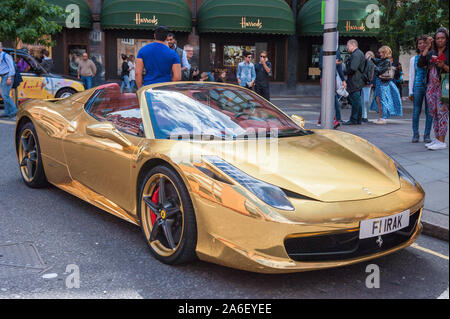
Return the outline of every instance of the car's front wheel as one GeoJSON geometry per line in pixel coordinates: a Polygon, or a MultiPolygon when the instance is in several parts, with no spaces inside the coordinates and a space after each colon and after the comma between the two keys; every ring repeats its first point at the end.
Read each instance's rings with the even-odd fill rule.
{"type": "Polygon", "coordinates": [[[30,121],[20,128],[16,143],[19,165],[22,178],[26,185],[33,188],[38,188],[47,186],[47,181],[43,167],[39,142],[34,126],[30,121]]]}
{"type": "Polygon", "coordinates": [[[138,212],[143,233],[146,239],[152,254],[159,260],[164,263],[173,265],[186,263],[196,259],[196,255],[195,251],[197,240],[197,230],[194,209],[187,190],[182,180],[174,170],[166,166],[161,165],[154,168],[147,172],[141,184],[140,191],[138,212]]]}

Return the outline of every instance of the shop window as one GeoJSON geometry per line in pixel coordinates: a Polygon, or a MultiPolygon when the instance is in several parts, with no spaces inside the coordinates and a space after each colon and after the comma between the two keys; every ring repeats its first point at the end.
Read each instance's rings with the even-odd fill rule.
{"type": "Polygon", "coordinates": [[[252,53],[253,57],[255,56],[255,46],[235,45],[224,45],[223,54],[223,66],[237,68],[238,64],[243,61],[243,56],[242,56],[244,51],[247,51],[252,53]]]}
{"type": "Polygon", "coordinates": [[[78,66],[79,62],[82,58],[83,53],[87,53],[87,46],[83,45],[70,45],[69,47],[68,45],[69,55],[69,75],[76,77],[78,76],[78,66]]]}

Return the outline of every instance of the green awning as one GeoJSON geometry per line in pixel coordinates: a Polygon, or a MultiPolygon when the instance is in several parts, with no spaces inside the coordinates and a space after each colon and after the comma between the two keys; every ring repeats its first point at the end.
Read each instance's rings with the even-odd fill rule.
{"type": "Polygon", "coordinates": [[[212,32],[233,33],[249,33],[272,34],[288,34],[290,35],[295,33],[295,20],[291,9],[285,0],[205,0],[201,6],[198,13],[198,28],[200,33],[212,32]]]}
{"type": "Polygon", "coordinates": [[[153,30],[159,26],[166,26],[169,30],[174,31],[191,32],[192,28],[191,24],[192,20],[191,12],[186,0],[104,0],[102,6],[101,21],[102,29],[134,29],[153,30]]]}
{"type": "MultiPolygon", "coordinates": [[[[68,8],[68,12],[71,12],[69,5],[77,5],[79,9],[80,15],[80,28],[92,29],[92,17],[91,10],[86,0],[46,0],[48,3],[60,6],[65,10],[68,8]]],[[[66,27],[66,18],[62,18],[53,20],[63,27],[66,27]]]]}
{"type": "MultiPolygon", "coordinates": [[[[369,13],[374,12],[369,5],[378,5],[378,0],[340,0],[338,10],[338,30],[340,36],[355,36],[359,37],[364,36],[377,36],[378,32],[378,29],[368,27],[365,20],[369,13]],[[366,13],[366,8],[371,9],[366,13]]],[[[322,36],[324,27],[322,24],[322,0],[308,0],[298,14],[297,24],[300,36],[322,36]]]]}

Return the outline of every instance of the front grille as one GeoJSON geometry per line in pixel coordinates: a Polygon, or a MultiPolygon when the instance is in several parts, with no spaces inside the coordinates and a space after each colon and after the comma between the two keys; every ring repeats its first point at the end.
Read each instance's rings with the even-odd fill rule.
{"type": "Polygon", "coordinates": [[[409,226],[398,231],[381,236],[383,243],[381,249],[376,241],[378,237],[363,239],[359,239],[359,231],[330,235],[326,235],[298,238],[289,238],[284,241],[285,248],[290,258],[296,261],[332,261],[350,259],[369,255],[385,251],[391,249],[404,243],[409,240],[417,227],[420,210],[410,216],[409,226]]]}

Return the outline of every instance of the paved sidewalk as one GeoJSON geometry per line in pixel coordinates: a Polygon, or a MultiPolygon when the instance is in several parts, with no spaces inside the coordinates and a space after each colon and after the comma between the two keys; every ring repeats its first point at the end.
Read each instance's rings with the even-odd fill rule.
{"type": "MultiPolygon", "coordinates": [[[[423,215],[424,233],[448,241],[449,229],[449,150],[429,151],[422,142],[415,144],[411,143],[412,133],[412,103],[404,100],[404,117],[389,119],[387,125],[377,125],[372,123],[355,126],[346,126],[342,125],[339,129],[365,138],[391,156],[396,160],[419,182],[426,192],[425,207],[423,215]]],[[[305,117],[308,128],[317,128],[316,124],[320,108],[320,98],[285,96],[283,97],[273,97],[273,102],[290,114],[298,114],[305,117]]],[[[342,120],[347,120],[350,115],[350,109],[342,109],[342,120]]],[[[421,134],[423,134],[424,124],[424,114],[420,123],[421,134]]],[[[378,114],[370,111],[369,119],[376,119],[378,114]]],[[[448,144],[448,134],[446,140],[448,144]]]]}

